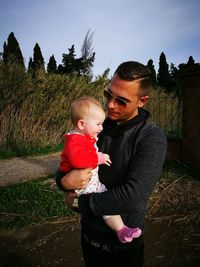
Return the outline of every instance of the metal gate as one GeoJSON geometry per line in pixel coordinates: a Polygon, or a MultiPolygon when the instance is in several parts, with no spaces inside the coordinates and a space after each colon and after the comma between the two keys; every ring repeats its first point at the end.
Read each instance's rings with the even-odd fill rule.
{"type": "Polygon", "coordinates": [[[163,129],[167,137],[171,137],[178,138],[182,137],[182,101],[177,97],[166,96],[162,97],[150,97],[148,102],[144,109],[148,110],[151,114],[151,118],[150,119],[153,123],[157,125],[162,129],[163,129]]]}

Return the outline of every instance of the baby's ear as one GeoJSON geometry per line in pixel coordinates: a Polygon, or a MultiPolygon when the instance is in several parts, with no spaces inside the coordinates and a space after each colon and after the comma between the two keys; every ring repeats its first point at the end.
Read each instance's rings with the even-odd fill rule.
{"type": "Polygon", "coordinates": [[[78,121],[77,126],[80,130],[83,130],[84,128],[84,120],[82,119],[78,121]]]}

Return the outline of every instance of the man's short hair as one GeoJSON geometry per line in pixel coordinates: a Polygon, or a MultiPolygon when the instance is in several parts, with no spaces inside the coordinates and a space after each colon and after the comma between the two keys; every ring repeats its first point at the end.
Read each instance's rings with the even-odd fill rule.
{"type": "Polygon", "coordinates": [[[146,92],[147,94],[151,85],[152,79],[152,74],[148,66],[142,64],[138,62],[132,61],[126,61],[128,62],[124,62],[119,65],[114,74],[116,74],[122,79],[128,81],[140,80],[140,82],[141,90],[147,91],[146,92]]]}

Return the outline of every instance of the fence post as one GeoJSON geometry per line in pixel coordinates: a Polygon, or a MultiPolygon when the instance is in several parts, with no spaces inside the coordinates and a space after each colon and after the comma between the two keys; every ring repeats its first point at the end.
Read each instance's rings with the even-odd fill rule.
{"type": "Polygon", "coordinates": [[[200,169],[200,64],[196,64],[190,65],[187,64],[180,69],[180,87],[182,92],[183,108],[183,134],[182,145],[181,158],[183,162],[196,169],[200,169]]]}

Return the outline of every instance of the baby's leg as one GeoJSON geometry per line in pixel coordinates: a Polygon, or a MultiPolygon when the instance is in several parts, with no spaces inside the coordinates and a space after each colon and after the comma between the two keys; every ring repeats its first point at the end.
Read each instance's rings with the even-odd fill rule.
{"type": "Polygon", "coordinates": [[[103,216],[104,219],[106,223],[111,229],[117,233],[118,232],[124,227],[124,224],[120,215],[111,215],[107,216],[103,216]]]}
{"type": "Polygon", "coordinates": [[[125,225],[124,224],[120,215],[114,215],[110,216],[104,216],[104,219],[106,223],[112,230],[116,232],[119,240],[123,243],[130,242],[135,238],[139,237],[141,234],[141,229],[139,228],[130,228],[125,225]]]}

